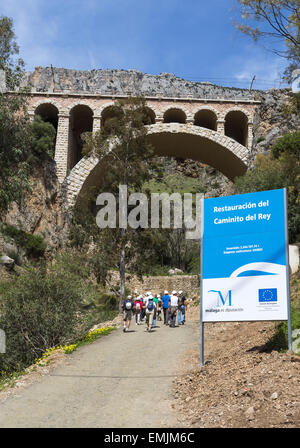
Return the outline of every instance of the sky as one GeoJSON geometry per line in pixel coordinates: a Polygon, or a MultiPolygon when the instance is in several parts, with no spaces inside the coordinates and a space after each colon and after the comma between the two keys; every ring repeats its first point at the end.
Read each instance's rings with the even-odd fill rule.
{"type": "Polygon", "coordinates": [[[81,70],[104,69],[134,69],[150,74],[171,73],[187,80],[196,81],[208,81],[219,85],[248,88],[255,74],[253,88],[266,89],[274,87],[283,87],[280,78],[286,64],[285,60],[268,51],[261,45],[255,43],[235,29],[232,20],[238,18],[238,10],[234,8],[237,0],[66,0],[0,0],[0,16],[4,15],[12,18],[21,56],[25,63],[26,71],[33,71],[35,66],[50,66],[81,70]]]}

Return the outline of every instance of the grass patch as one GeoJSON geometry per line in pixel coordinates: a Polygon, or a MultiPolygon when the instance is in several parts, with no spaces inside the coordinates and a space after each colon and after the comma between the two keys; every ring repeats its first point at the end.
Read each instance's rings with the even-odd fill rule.
{"type": "Polygon", "coordinates": [[[148,190],[152,193],[166,193],[171,194],[177,192],[182,195],[185,193],[201,193],[205,192],[205,187],[201,178],[197,177],[197,178],[188,177],[181,174],[167,174],[162,180],[152,179],[149,181],[144,183],[143,188],[144,190],[148,190]]]}
{"type": "Polygon", "coordinates": [[[66,345],[61,345],[47,349],[42,356],[42,357],[35,360],[35,364],[42,365],[47,365],[49,361],[47,359],[54,351],[59,350],[63,350],[67,354],[69,354],[76,350],[79,347],[83,345],[90,344],[101,337],[108,334],[116,328],[114,327],[104,327],[106,328],[101,328],[91,331],[85,335],[79,340],[72,344],[66,345]]]}
{"type": "Polygon", "coordinates": [[[10,373],[3,371],[0,372],[0,392],[7,387],[11,387],[10,388],[14,387],[17,381],[25,372],[24,369],[23,371],[19,371],[11,373],[10,373]]]}

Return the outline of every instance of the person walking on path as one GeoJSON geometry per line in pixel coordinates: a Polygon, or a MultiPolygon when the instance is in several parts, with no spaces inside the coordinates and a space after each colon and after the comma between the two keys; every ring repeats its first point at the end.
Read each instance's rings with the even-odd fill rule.
{"type": "Polygon", "coordinates": [[[134,307],[134,301],[132,300],[132,296],[129,295],[126,300],[125,298],[122,303],[123,317],[123,332],[128,332],[129,330],[130,325],[133,313],[134,307]]]}
{"type": "Polygon", "coordinates": [[[146,317],[146,324],[147,326],[145,331],[147,331],[151,332],[153,323],[154,314],[156,305],[154,301],[153,302],[153,297],[150,291],[146,295],[145,303],[146,317]]]}
{"type": "Polygon", "coordinates": [[[153,319],[153,328],[157,327],[156,326],[156,322],[158,309],[158,299],[155,295],[153,298],[153,302],[155,303],[155,307],[153,319]]]}
{"type": "Polygon", "coordinates": [[[177,313],[178,307],[178,297],[176,291],[172,291],[172,294],[170,298],[170,327],[173,328],[175,327],[177,313]]]}
{"type": "Polygon", "coordinates": [[[142,323],[145,317],[145,311],[146,313],[145,306],[145,299],[143,295],[141,293],[140,297],[140,301],[141,299],[142,304],[141,313],[140,320],[142,323]]]}
{"type": "Polygon", "coordinates": [[[183,325],[185,322],[186,301],[186,297],[183,295],[183,291],[179,291],[178,294],[178,325],[183,325]]]}
{"type": "Polygon", "coordinates": [[[135,301],[134,303],[135,313],[136,321],[136,325],[140,325],[141,321],[141,315],[143,304],[143,302],[141,296],[138,296],[135,301]]]}
{"type": "Polygon", "coordinates": [[[165,290],[162,299],[163,310],[164,320],[164,324],[166,325],[168,324],[169,316],[169,311],[168,313],[169,307],[170,297],[168,293],[169,292],[165,290]]]}
{"type": "Polygon", "coordinates": [[[158,303],[157,310],[157,318],[160,322],[162,320],[161,316],[162,306],[162,302],[161,295],[159,294],[157,294],[158,303]]]}

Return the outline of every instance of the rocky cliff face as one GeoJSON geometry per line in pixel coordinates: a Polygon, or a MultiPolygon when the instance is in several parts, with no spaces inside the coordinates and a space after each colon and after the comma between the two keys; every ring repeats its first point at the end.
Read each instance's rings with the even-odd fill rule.
{"type": "Polygon", "coordinates": [[[283,89],[279,90],[275,89],[270,90],[265,92],[261,92],[259,96],[261,103],[256,112],[254,119],[253,133],[254,133],[252,153],[252,159],[254,160],[257,154],[260,153],[267,154],[277,139],[287,133],[296,131],[300,129],[300,115],[295,96],[290,89],[283,89]]]}
{"type": "Polygon", "coordinates": [[[227,99],[253,99],[254,92],[250,92],[246,89],[230,88],[219,86],[204,82],[195,82],[189,81],[179,78],[172,74],[164,73],[157,75],[145,74],[136,70],[93,70],[87,71],[48,67],[37,67],[33,73],[26,73],[24,80],[24,84],[30,86],[32,91],[41,92],[61,92],[110,95],[124,95],[160,97],[195,98],[205,98],[214,99],[218,98],[227,99]]]}
{"type": "MultiPolygon", "coordinates": [[[[42,165],[35,168],[31,178],[31,193],[27,194],[24,202],[20,207],[15,203],[12,204],[7,214],[2,220],[3,223],[12,225],[29,233],[36,235],[41,235],[47,243],[46,254],[63,246],[67,242],[68,224],[68,216],[64,207],[64,194],[62,189],[57,180],[54,161],[49,160],[42,165]]],[[[4,253],[20,251],[9,238],[0,235],[0,253],[4,253]]]]}

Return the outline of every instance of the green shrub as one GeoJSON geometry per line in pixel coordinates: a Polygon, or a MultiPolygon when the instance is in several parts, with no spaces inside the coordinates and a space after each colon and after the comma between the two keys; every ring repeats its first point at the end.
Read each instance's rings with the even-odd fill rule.
{"type": "Polygon", "coordinates": [[[56,131],[53,125],[49,122],[45,122],[37,115],[31,124],[32,146],[32,151],[39,161],[41,157],[47,155],[53,158],[54,156],[54,151],[56,131]]]}
{"type": "Polygon", "coordinates": [[[87,254],[86,250],[81,250],[70,248],[56,256],[52,268],[69,276],[77,282],[77,287],[80,292],[82,299],[82,309],[85,313],[88,324],[90,327],[101,322],[108,320],[112,320],[116,315],[118,308],[118,296],[107,292],[103,286],[101,287],[96,282],[98,281],[97,274],[94,267],[94,252],[87,254]]]}
{"type": "Polygon", "coordinates": [[[272,148],[272,153],[275,158],[277,158],[283,153],[294,155],[299,158],[300,158],[300,131],[296,131],[298,132],[289,133],[279,138],[278,138],[276,142],[272,148]]]}
{"type": "Polygon", "coordinates": [[[291,243],[299,241],[300,235],[300,158],[294,152],[291,145],[290,150],[282,152],[277,159],[271,155],[264,156],[259,154],[256,159],[255,164],[252,170],[248,170],[244,176],[235,178],[235,184],[236,192],[241,193],[245,193],[283,188],[287,187],[288,217],[289,242],[291,243]]]}
{"type": "Polygon", "coordinates": [[[60,345],[71,344],[81,339],[88,331],[94,325],[107,320],[111,320],[118,314],[118,297],[112,294],[108,294],[90,281],[90,268],[86,254],[72,250],[69,250],[57,256],[47,267],[39,266],[35,268],[29,267],[22,274],[7,281],[0,282],[0,328],[5,331],[7,349],[5,354],[0,354],[0,377],[3,372],[10,373],[24,369],[40,357],[48,348],[60,345]]]}
{"type": "Polygon", "coordinates": [[[20,230],[13,226],[9,225],[2,225],[0,228],[0,233],[9,237],[14,240],[17,246],[23,248],[27,256],[37,258],[43,256],[46,248],[46,244],[44,240],[41,236],[37,235],[33,235],[22,230],[20,230]]]}
{"type": "Polygon", "coordinates": [[[82,312],[82,290],[78,280],[67,273],[52,268],[47,274],[43,268],[35,269],[29,268],[25,273],[9,281],[0,283],[0,327],[6,332],[6,353],[0,355],[0,370],[10,372],[18,370],[28,366],[48,348],[59,344],[63,344],[80,338],[88,329],[85,317],[82,312]]]}

